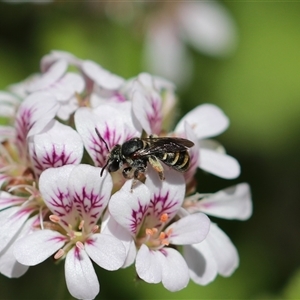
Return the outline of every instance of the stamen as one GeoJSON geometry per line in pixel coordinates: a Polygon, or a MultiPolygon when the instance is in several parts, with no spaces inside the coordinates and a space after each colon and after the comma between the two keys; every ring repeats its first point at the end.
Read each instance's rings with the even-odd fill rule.
{"type": "Polygon", "coordinates": [[[54,259],[59,259],[60,258],[64,255],[65,251],[63,249],[59,249],[57,253],[54,255],[54,259]]]}
{"type": "Polygon", "coordinates": [[[76,243],[76,248],[77,246],[80,250],[84,250],[84,246],[82,242],[78,241],[76,243]]]}
{"type": "Polygon", "coordinates": [[[56,215],[50,215],[49,217],[50,221],[51,221],[55,223],[59,223],[60,221],[60,217],[56,215]]]}
{"type": "Polygon", "coordinates": [[[166,223],[168,219],[168,215],[169,214],[166,213],[162,214],[160,218],[161,222],[165,223],[165,221],[166,223]]]}

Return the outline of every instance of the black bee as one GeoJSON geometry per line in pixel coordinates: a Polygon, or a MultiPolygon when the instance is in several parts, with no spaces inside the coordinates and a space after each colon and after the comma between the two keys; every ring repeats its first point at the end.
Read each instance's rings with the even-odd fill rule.
{"type": "Polygon", "coordinates": [[[105,144],[109,152],[106,163],[101,172],[100,176],[102,176],[105,168],[110,172],[114,172],[123,167],[122,174],[127,179],[140,179],[140,175],[146,172],[148,162],[158,173],[161,180],[164,180],[164,174],[161,162],[180,172],[184,172],[189,168],[190,157],[187,149],[190,148],[195,144],[191,141],[186,139],[173,137],[158,137],[150,136],[147,138],[133,138],[120,145],[116,144],[110,152],[107,145],[96,128],[95,130],[98,136],[105,144]]]}

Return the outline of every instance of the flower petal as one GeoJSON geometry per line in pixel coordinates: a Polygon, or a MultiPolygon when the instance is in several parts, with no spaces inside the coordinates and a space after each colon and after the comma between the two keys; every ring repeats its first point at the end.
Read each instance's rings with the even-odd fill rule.
{"type": "Polygon", "coordinates": [[[103,211],[106,207],[110,197],[113,185],[111,177],[106,171],[100,179],[101,169],[88,165],[81,164],[73,168],[70,174],[68,183],[69,197],[73,202],[76,209],[80,216],[85,220],[84,227],[87,232],[89,232],[99,219],[103,211]]]}
{"type": "Polygon", "coordinates": [[[0,261],[0,273],[10,278],[17,278],[21,276],[27,271],[29,267],[19,263],[16,259],[13,252],[15,240],[27,235],[31,232],[32,228],[32,224],[36,221],[36,218],[30,218],[24,225],[19,234],[15,239],[14,241],[13,239],[5,250],[1,252],[0,261]]]}
{"type": "Polygon", "coordinates": [[[52,126],[46,131],[40,134],[35,135],[29,143],[29,151],[35,170],[38,175],[45,169],[53,167],[53,168],[58,167],[65,165],[72,164],[79,164],[82,158],[83,154],[83,143],[80,136],[75,130],[70,127],[63,124],[57,121],[54,121],[52,126]]]}
{"type": "Polygon", "coordinates": [[[0,142],[2,142],[9,139],[12,140],[12,138],[14,138],[16,133],[15,128],[10,126],[4,126],[0,125],[0,142]]]}
{"type": "Polygon", "coordinates": [[[77,213],[73,201],[70,197],[69,192],[69,179],[71,172],[76,165],[66,165],[61,167],[55,168],[51,168],[46,170],[41,174],[39,182],[39,188],[45,202],[48,207],[54,214],[58,216],[64,221],[65,225],[72,224],[78,220],[76,219],[77,213]]]}
{"type": "Polygon", "coordinates": [[[151,202],[149,206],[148,213],[149,215],[147,223],[147,227],[150,228],[157,226],[157,222],[160,221],[162,214],[168,214],[168,220],[171,220],[176,214],[178,210],[181,206],[184,198],[185,192],[185,181],[183,175],[177,171],[170,168],[164,168],[165,180],[160,180],[158,174],[152,167],[148,167],[147,178],[145,183],[151,192],[151,202]],[[150,221],[150,216],[154,220],[150,221]]]}
{"type": "Polygon", "coordinates": [[[164,255],[160,257],[161,261],[162,269],[162,282],[165,288],[173,292],[178,291],[186,287],[189,281],[189,276],[188,267],[184,259],[180,253],[176,250],[171,248],[163,248],[160,252],[164,255]]]}
{"type": "Polygon", "coordinates": [[[138,79],[133,82],[131,91],[132,95],[131,100],[132,98],[133,111],[137,119],[141,125],[148,135],[153,134],[157,135],[161,133],[162,119],[162,101],[161,97],[158,92],[154,89],[153,82],[153,78],[148,74],[144,73],[141,79],[148,83],[151,82],[151,86],[145,86],[141,84],[141,80],[138,79]],[[151,77],[146,80],[143,77],[151,77]]]}
{"type": "Polygon", "coordinates": [[[0,245],[0,252],[17,236],[32,212],[33,209],[23,209],[19,207],[14,207],[6,209],[7,212],[3,211],[0,215],[1,219],[0,220],[1,224],[0,237],[1,242],[0,245]]]}
{"type": "Polygon", "coordinates": [[[227,55],[232,52],[236,45],[236,27],[228,11],[220,4],[216,2],[207,2],[197,1],[195,2],[181,2],[178,8],[178,16],[182,31],[182,37],[188,41],[193,46],[200,51],[204,52],[206,54],[214,56],[222,56],[227,55]]]}
{"type": "Polygon", "coordinates": [[[96,84],[105,89],[114,90],[119,89],[122,85],[124,83],[124,79],[119,76],[115,75],[104,69],[99,65],[92,61],[87,60],[82,63],[82,68],[86,75],[92,79],[96,84]]]}
{"type": "Polygon", "coordinates": [[[94,299],[99,292],[100,288],[98,280],[92,263],[90,259],[85,250],[81,250],[77,247],[73,247],[68,253],[66,257],[65,266],[65,271],[66,283],[69,291],[72,296],[77,299],[94,299]]]}
{"type": "Polygon", "coordinates": [[[24,155],[26,154],[27,145],[26,144],[26,140],[27,136],[33,135],[41,132],[54,118],[59,108],[57,102],[53,96],[43,92],[38,92],[28,96],[22,103],[19,108],[16,117],[15,123],[17,135],[17,144],[19,148],[20,153],[24,155]]]}
{"type": "Polygon", "coordinates": [[[228,125],[229,125],[229,121],[228,117],[224,114],[222,110],[216,106],[212,104],[203,104],[198,106],[188,113],[180,120],[175,129],[176,133],[184,132],[185,122],[187,122],[193,129],[198,139],[202,139],[218,135],[227,129],[228,125]]]}
{"type": "Polygon", "coordinates": [[[198,168],[199,162],[199,151],[200,151],[196,135],[191,127],[188,123],[185,123],[185,132],[184,137],[194,143],[193,147],[189,149],[190,163],[190,164],[187,170],[184,174],[185,179],[186,183],[190,183],[194,176],[198,168]]]}
{"type": "Polygon", "coordinates": [[[196,214],[189,215],[171,224],[166,230],[166,232],[171,231],[169,239],[171,244],[179,245],[192,244],[199,243],[204,240],[208,233],[209,232],[210,222],[209,218],[205,214],[199,213],[194,213],[196,214]]]}
{"type": "Polygon", "coordinates": [[[206,240],[214,256],[218,266],[218,273],[224,276],[230,276],[235,270],[239,264],[239,258],[238,253],[235,247],[227,235],[215,224],[211,224],[210,230],[206,240]]]}
{"type": "Polygon", "coordinates": [[[204,198],[197,202],[195,207],[191,207],[191,211],[201,211],[207,214],[227,219],[233,219],[246,220],[251,216],[252,212],[252,202],[251,197],[250,186],[246,183],[243,183],[227,188],[216,193],[208,196],[204,198]]]}
{"type": "Polygon", "coordinates": [[[150,203],[150,191],[144,184],[138,183],[135,185],[133,190],[131,191],[132,180],[128,180],[119,191],[112,195],[109,204],[109,210],[111,214],[117,222],[125,228],[133,235],[137,234],[140,227],[146,215],[148,207],[150,203]]]}
{"type": "Polygon", "coordinates": [[[211,150],[200,148],[199,168],[203,170],[220,177],[226,179],[234,179],[240,175],[240,166],[238,162],[234,157],[211,150]]]}
{"type": "Polygon", "coordinates": [[[38,78],[32,82],[28,85],[28,91],[31,93],[45,89],[50,86],[61,78],[67,69],[67,63],[66,61],[61,59],[52,64],[50,68],[43,74],[38,78]]]}
{"type": "Polygon", "coordinates": [[[62,247],[65,243],[66,237],[55,231],[46,229],[44,230],[39,230],[32,233],[17,240],[14,246],[14,255],[18,262],[25,265],[33,266],[38,264],[42,262],[52,255],[62,247]]]}
{"type": "Polygon", "coordinates": [[[217,263],[211,250],[206,240],[205,240],[200,243],[192,245],[187,245],[183,247],[184,257],[189,268],[190,278],[196,283],[202,285],[206,285],[214,280],[218,273],[217,263]]]}
{"type": "Polygon", "coordinates": [[[0,191],[0,210],[13,206],[17,205],[21,205],[25,200],[23,197],[19,197],[11,194],[4,191],[0,191]]]}
{"type": "Polygon", "coordinates": [[[85,243],[85,249],[91,259],[95,262],[101,267],[107,270],[115,270],[119,269],[123,265],[126,258],[126,251],[124,246],[121,241],[110,235],[106,234],[95,234],[85,243]]]}
{"type": "Polygon", "coordinates": [[[148,30],[144,44],[144,59],[147,69],[151,71],[151,73],[159,75],[170,80],[179,85],[187,82],[190,78],[192,67],[191,61],[187,53],[186,47],[179,37],[177,28],[175,28],[171,22],[168,22],[165,17],[163,22],[158,23],[153,21],[148,30]]]}
{"type": "Polygon", "coordinates": [[[81,60],[76,57],[72,54],[68,52],[64,51],[56,50],[52,50],[50,53],[44,56],[43,57],[41,61],[41,68],[42,72],[46,72],[51,65],[57,61],[62,59],[63,60],[67,61],[67,63],[73,65],[77,67],[79,67],[81,63],[81,60]]]}
{"type": "Polygon", "coordinates": [[[145,245],[143,243],[139,250],[136,257],[136,265],[135,263],[137,273],[140,278],[149,283],[157,283],[161,282],[162,278],[162,269],[161,260],[163,260],[163,255],[160,251],[152,250],[151,250],[145,245]]]}
{"type": "Polygon", "coordinates": [[[102,220],[101,229],[101,233],[104,234],[109,234],[115,237],[120,241],[121,241],[125,248],[126,252],[126,258],[122,268],[125,268],[129,266],[135,261],[136,255],[136,247],[133,238],[129,232],[123,227],[118,223],[117,223],[113,217],[109,216],[107,222],[106,222],[102,220]]]}

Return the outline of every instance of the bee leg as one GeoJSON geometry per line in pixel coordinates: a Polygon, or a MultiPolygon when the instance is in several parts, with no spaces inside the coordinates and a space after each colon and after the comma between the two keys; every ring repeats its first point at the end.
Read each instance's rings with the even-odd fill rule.
{"type": "Polygon", "coordinates": [[[123,169],[122,173],[124,178],[128,179],[132,179],[134,176],[134,169],[131,167],[127,167],[123,169]]]}
{"type": "Polygon", "coordinates": [[[158,159],[154,156],[150,156],[149,158],[149,162],[154,169],[156,172],[157,170],[160,179],[163,180],[165,179],[164,174],[163,167],[158,159]]]}

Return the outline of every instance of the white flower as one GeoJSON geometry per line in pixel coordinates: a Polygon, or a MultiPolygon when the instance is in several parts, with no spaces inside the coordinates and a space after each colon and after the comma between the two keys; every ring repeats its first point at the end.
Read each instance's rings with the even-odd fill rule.
{"type": "Polygon", "coordinates": [[[185,43],[192,45],[198,51],[211,56],[223,57],[233,52],[236,45],[237,34],[235,25],[228,11],[222,5],[215,1],[200,1],[186,2],[171,3],[165,4],[157,13],[152,15],[148,24],[145,41],[144,54],[144,60],[146,65],[150,72],[164,77],[171,80],[179,85],[188,82],[191,76],[192,70],[192,62],[187,50],[185,43]]]}
{"type": "Polygon", "coordinates": [[[103,268],[110,270],[116,270],[123,265],[125,258],[125,249],[122,243],[110,235],[102,234],[98,224],[109,200],[112,187],[112,179],[106,174],[99,179],[101,169],[86,165],[69,165],[54,169],[48,169],[41,174],[40,181],[40,190],[47,205],[53,214],[50,219],[54,224],[47,229],[47,223],[45,229],[39,230],[18,240],[14,247],[14,255],[19,262],[25,265],[35,265],[43,261],[56,252],[55,259],[66,257],[65,272],[67,285],[72,296],[81,299],[93,299],[99,293],[99,283],[90,259],[103,268]]]}
{"type": "Polygon", "coordinates": [[[182,204],[185,192],[185,182],[183,177],[174,170],[166,170],[166,180],[162,182],[158,177],[154,170],[149,169],[145,185],[139,184],[131,193],[130,189],[131,181],[125,183],[121,190],[117,192],[113,195],[109,204],[109,210],[114,219],[130,233],[135,243],[137,251],[135,264],[137,273],[140,278],[150,283],[157,283],[162,282],[165,288],[171,291],[176,291],[182,289],[188,284],[189,276],[187,264],[179,252],[169,245],[182,245],[199,243],[204,240],[208,232],[210,223],[208,218],[202,213],[190,215],[174,222],[173,218],[175,217],[182,204]]]}

